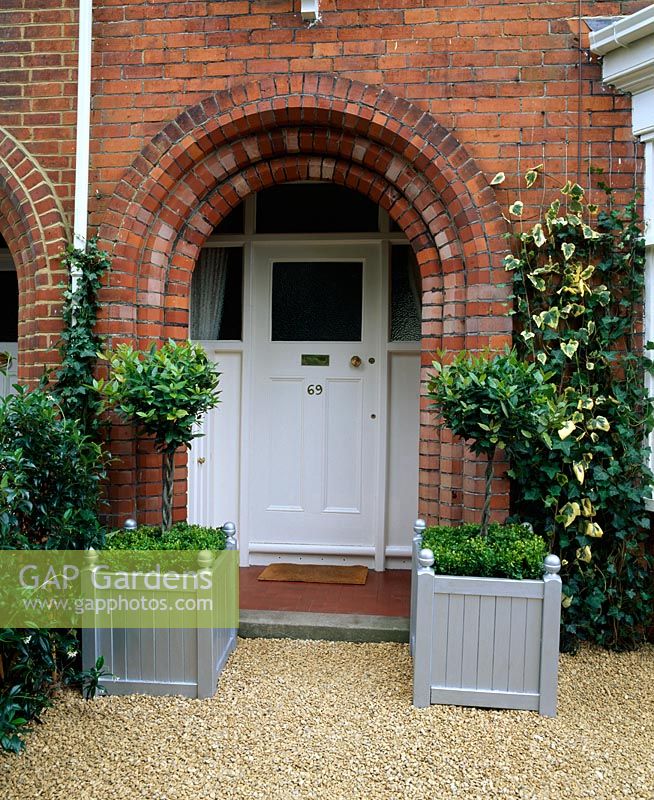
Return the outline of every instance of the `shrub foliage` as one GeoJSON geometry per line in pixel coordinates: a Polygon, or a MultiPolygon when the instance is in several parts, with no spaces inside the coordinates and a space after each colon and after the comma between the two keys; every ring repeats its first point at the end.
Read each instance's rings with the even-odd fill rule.
{"type": "Polygon", "coordinates": [[[95,381],[94,386],[120,415],[137,426],[141,432],[154,437],[155,446],[164,456],[162,480],[163,491],[162,514],[162,527],[164,531],[171,527],[175,451],[182,446],[189,447],[192,439],[200,435],[196,426],[205,412],[218,404],[218,390],[219,374],[215,364],[208,359],[203,348],[188,341],[177,343],[170,340],[158,348],[155,344],[145,354],[124,343],[104,356],[109,361],[110,375],[107,381],[95,381]]]}
{"type": "MultiPolygon", "coordinates": [[[[100,340],[94,332],[98,306],[97,298],[101,277],[108,265],[107,257],[91,242],[85,252],[69,247],[61,262],[69,268],[81,267],[81,274],[74,292],[71,287],[64,292],[64,326],[60,347],[62,363],[48,392],[45,377],[40,388],[30,392],[18,387],[16,394],[0,400],[0,549],[75,549],[99,545],[103,538],[97,515],[101,481],[105,478],[103,453],[97,441],[99,400],[91,385],[100,340]]],[[[0,749],[17,753],[24,745],[24,737],[45,707],[50,704],[52,692],[61,685],[73,682],[89,687],[88,677],[79,671],[78,645],[75,631],[70,631],[0,628],[0,749]]]]}
{"type": "Polygon", "coordinates": [[[108,535],[105,544],[105,549],[120,550],[221,550],[225,549],[226,539],[224,532],[219,528],[211,528],[180,522],[174,524],[168,531],[162,532],[159,528],[150,526],[140,526],[133,530],[118,530],[108,535]]]}
{"type": "Polygon", "coordinates": [[[515,443],[526,444],[547,428],[553,386],[547,383],[548,376],[538,365],[520,360],[514,350],[491,357],[487,354],[477,355],[461,352],[448,364],[433,362],[435,373],[430,376],[427,395],[433,402],[432,408],[442,416],[444,425],[467,442],[471,450],[487,459],[484,503],[482,511],[480,534],[484,537],[488,530],[495,453],[499,447],[510,453],[515,443]]]}
{"type": "Polygon", "coordinates": [[[427,528],[423,535],[422,547],[431,549],[435,559],[433,569],[439,574],[520,579],[540,579],[543,573],[543,561],[547,553],[545,541],[525,525],[503,525],[491,523],[485,536],[480,535],[480,525],[466,524],[454,527],[442,526],[427,528]]]}
{"type": "Polygon", "coordinates": [[[76,420],[63,417],[54,397],[39,388],[30,392],[19,386],[16,393],[0,401],[0,548],[19,549],[41,548],[52,549],[75,549],[98,545],[101,539],[101,529],[97,518],[100,484],[105,474],[100,446],[82,433],[76,420]]]}

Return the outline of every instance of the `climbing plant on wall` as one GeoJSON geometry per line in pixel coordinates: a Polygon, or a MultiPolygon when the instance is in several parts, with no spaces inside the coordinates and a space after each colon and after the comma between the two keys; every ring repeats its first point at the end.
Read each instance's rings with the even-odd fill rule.
{"type": "MultiPolygon", "coordinates": [[[[616,648],[630,648],[642,640],[652,616],[652,560],[645,550],[648,536],[644,499],[651,492],[652,476],[647,466],[646,438],[654,421],[643,378],[650,362],[641,351],[640,322],[642,318],[645,248],[635,200],[623,208],[612,208],[610,188],[600,184],[604,208],[588,201],[583,187],[568,182],[545,210],[542,219],[526,221],[521,200],[512,202],[508,211],[515,224],[511,239],[513,252],[505,257],[505,268],[512,274],[515,310],[515,343],[523,357],[547,367],[558,392],[549,432],[514,457],[510,474],[513,480],[514,513],[544,535],[563,559],[564,603],[563,642],[570,649],[581,639],[616,648]]],[[[541,178],[542,165],[525,174],[528,188],[541,178]]]]}
{"type": "Polygon", "coordinates": [[[62,258],[62,263],[70,275],[77,274],[78,278],[75,285],[71,282],[64,293],[63,319],[64,325],[60,340],[61,365],[56,374],[56,379],[52,388],[66,416],[78,420],[84,432],[97,439],[102,402],[92,385],[98,354],[102,346],[102,339],[95,330],[99,307],[98,295],[103,275],[109,269],[110,263],[108,254],[98,248],[97,239],[90,239],[85,251],[69,245],[62,258]]]}

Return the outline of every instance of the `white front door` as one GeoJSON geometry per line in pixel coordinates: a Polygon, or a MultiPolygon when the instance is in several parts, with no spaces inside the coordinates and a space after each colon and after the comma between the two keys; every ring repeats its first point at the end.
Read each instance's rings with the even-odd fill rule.
{"type": "Polygon", "coordinates": [[[382,433],[385,429],[381,387],[386,378],[382,328],[386,323],[384,277],[381,273],[381,244],[304,244],[270,244],[253,246],[253,329],[251,398],[252,420],[249,454],[248,519],[250,553],[268,554],[268,559],[288,554],[294,560],[318,561],[360,555],[372,558],[383,540],[377,530],[383,518],[379,488],[383,476],[380,463],[382,433]]]}

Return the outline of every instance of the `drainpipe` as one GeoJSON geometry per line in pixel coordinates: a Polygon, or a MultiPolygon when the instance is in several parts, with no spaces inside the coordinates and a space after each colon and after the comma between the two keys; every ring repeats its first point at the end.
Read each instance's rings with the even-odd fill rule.
{"type": "MultiPolygon", "coordinates": [[[[73,244],[77,249],[85,250],[87,241],[88,196],[89,188],[89,157],[90,135],[91,89],[92,18],[92,0],[80,0],[79,11],[78,62],[76,146],[75,188],[74,207],[74,233],[73,244]]],[[[76,289],[80,274],[76,268],[71,275],[72,291],[76,289]]]]}

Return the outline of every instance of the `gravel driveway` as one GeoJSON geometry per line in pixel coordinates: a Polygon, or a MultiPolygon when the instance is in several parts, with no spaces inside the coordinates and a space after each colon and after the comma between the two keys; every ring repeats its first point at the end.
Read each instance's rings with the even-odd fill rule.
{"type": "Polygon", "coordinates": [[[654,647],[619,655],[585,648],[580,655],[561,657],[559,716],[550,720],[535,713],[440,707],[418,710],[411,706],[411,664],[406,645],[340,643],[253,639],[241,641],[223,676],[217,696],[209,701],[143,697],[107,698],[87,703],[71,692],[59,699],[30,737],[25,754],[0,757],[0,799],[5,800],[205,800],[212,798],[354,800],[533,798],[539,800],[566,798],[654,798],[654,647]]]}

